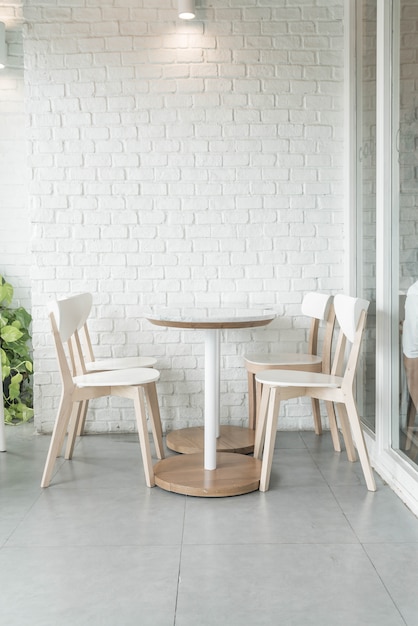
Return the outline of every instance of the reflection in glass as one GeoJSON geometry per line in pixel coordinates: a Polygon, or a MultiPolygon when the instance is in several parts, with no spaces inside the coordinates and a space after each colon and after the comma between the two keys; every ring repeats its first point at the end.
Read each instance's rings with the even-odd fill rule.
{"type": "Polygon", "coordinates": [[[358,220],[357,295],[370,301],[366,331],[364,337],[360,368],[362,372],[357,384],[357,400],[362,421],[374,431],[375,427],[375,339],[376,317],[375,311],[376,291],[376,43],[377,21],[377,0],[359,0],[357,4],[358,17],[357,54],[357,185],[358,192],[357,207],[358,220]]]}
{"type": "Polygon", "coordinates": [[[398,128],[395,141],[394,175],[393,179],[396,183],[396,201],[399,207],[399,284],[400,350],[399,369],[400,391],[400,408],[397,431],[393,443],[394,447],[399,447],[412,462],[418,463],[418,419],[416,415],[416,408],[418,401],[418,159],[418,3],[414,0],[401,0],[399,4],[399,17],[394,18],[394,41],[399,41],[399,45],[395,47],[394,61],[400,65],[394,69],[399,78],[394,86],[393,95],[394,125],[398,128]]]}

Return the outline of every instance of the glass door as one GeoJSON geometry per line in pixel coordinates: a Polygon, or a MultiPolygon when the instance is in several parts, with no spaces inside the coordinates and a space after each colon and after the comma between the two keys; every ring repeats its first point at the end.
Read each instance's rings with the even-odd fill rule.
{"type": "Polygon", "coordinates": [[[393,5],[393,44],[392,121],[394,130],[393,189],[393,218],[399,221],[398,227],[393,231],[397,233],[397,244],[399,251],[398,288],[393,294],[393,311],[398,309],[399,323],[399,372],[392,373],[399,383],[399,413],[395,416],[392,436],[394,449],[399,450],[414,464],[418,464],[418,419],[416,414],[418,405],[418,3],[414,0],[397,0],[393,5]]]}
{"type": "Polygon", "coordinates": [[[347,235],[347,290],[371,301],[363,350],[360,376],[357,382],[357,400],[372,464],[380,475],[418,515],[418,365],[418,1],[414,0],[345,0],[346,38],[346,163],[348,184],[346,197],[347,235]],[[417,292],[407,300],[407,292],[411,288],[417,292]],[[410,324],[405,320],[409,311],[412,315],[410,324]]]}

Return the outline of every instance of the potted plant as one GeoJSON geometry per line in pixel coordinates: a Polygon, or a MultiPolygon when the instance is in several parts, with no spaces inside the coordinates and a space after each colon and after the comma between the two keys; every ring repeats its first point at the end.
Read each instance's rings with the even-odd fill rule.
{"type": "Polygon", "coordinates": [[[33,362],[31,352],[31,336],[29,330],[32,317],[23,307],[14,308],[10,307],[14,291],[12,286],[0,274],[0,352],[2,376],[5,423],[11,423],[30,420],[33,416],[32,384],[33,362]]]}

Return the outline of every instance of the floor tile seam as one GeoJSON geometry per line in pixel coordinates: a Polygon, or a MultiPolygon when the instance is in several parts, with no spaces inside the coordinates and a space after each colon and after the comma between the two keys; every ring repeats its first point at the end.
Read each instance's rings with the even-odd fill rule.
{"type": "Polygon", "coordinates": [[[350,528],[357,540],[358,544],[363,545],[363,543],[361,539],[356,531],[347,514],[344,510],[337,496],[334,491],[333,486],[328,483],[327,483],[331,494],[340,511],[348,526],[350,528]]]}
{"type": "MultiPolygon", "coordinates": [[[[398,614],[406,626],[408,626],[408,622],[404,617],[401,610],[383,579],[373,561],[366,548],[367,545],[374,545],[369,542],[362,542],[361,545],[363,552],[368,560],[376,575],[380,581],[382,586],[386,592],[398,614]]],[[[391,543],[389,542],[383,542],[386,543],[391,543]]]]}
{"type": "Polygon", "coordinates": [[[19,543],[0,546],[0,552],[3,550],[26,550],[30,551],[31,549],[52,550],[56,550],[60,551],[68,549],[77,549],[81,550],[102,548],[109,549],[117,549],[128,548],[132,550],[137,549],[152,548],[160,548],[164,550],[171,549],[181,549],[182,545],[181,543],[171,543],[167,544],[157,543],[142,543],[144,544],[128,543],[115,544],[113,543],[91,543],[79,544],[66,542],[65,544],[35,544],[19,543]]]}
{"type": "Polygon", "coordinates": [[[369,541],[363,541],[360,543],[364,546],[376,546],[380,545],[399,546],[411,545],[412,546],[418,546],[418,540],[412,540],[414,541],[408,540],[403,541],[397,540],[396,541],[386,540],[373,541],[367,540],[369,541]]]}
{"type": "Polygon", "coordinates": [[[181,581],[182,561],[183,557],[184,539],[185,528],[186,514],[188,498],[186,497],[184,500],[183,519],[181,539],[178,567],[176,586],[176,594],[174,610],[173,622],[173,626],[175,626],[177,621],[177,615],[179,598],[181,581]]]}
{"type": "MultiPolygon", "coordinates": [[[[347,520],[348,522],[348,520],[344,512],[338,499],[335,494],[332,486],[328,481],[319,464],[315,459],[309,447],[307,447],[308,452],[311,459],[313,463],[320,475],[325,484],[328,488],[329,492],[332,494],[333,498],[344,516],[347,520]]],[[[351,528],[351,523],[350,526],[351,528]]]]}
{"type": "Polygon", "coordinates": [[[13,536],[18,530],[25,521],[27,517],[43,495],[43,491],[39,488],[39,492],[38,493],[31,502],[23,515],[19,519],[14,527],[1,547],[6,547],[8,543],[13,536]]]}
{"type": "Polygon", "coordinates": [[[331,494],[334,501],[340,511],[348,526],[351,530],[353,534],[356,538],[358,544],[362,545],[362,542],[348,516],[344,510],[336,494],[332,485],[327,481],[325,476],[321,470],[318,464],[310,453],[312,460],[316,467],[317,467],[318,471],[328,487],[329,493],[331,494]]]}
{"type": "Polygon", "coordinates": [[[183,543],[184,547],[206,547],[210,546],[215,547],[239,547],[241,546],[259,548],[265,546],[271,547],[274,546],[312,546],[316,545],[321,546],[354,546],[361,545],[361,543],[357,541],[341,542],[343,541],[273,541],[266,541],[262,542],[222,542],[216,543],[212,542],[204,543],[183,543]]]}
{"type": "MultiPolygon", "coordinates": [[[[56,458],[53,470],[52,476],[51,476],[49,485],[46,487],[42,487],[42,492],[47,489],[54,485],[54,480],[59,472],[64,466],[70,460],[66,459],[62,456],[63,457],[58,457],[56,458]]],[[[41,483],[41,476],[39,482],[41,483]]]]}

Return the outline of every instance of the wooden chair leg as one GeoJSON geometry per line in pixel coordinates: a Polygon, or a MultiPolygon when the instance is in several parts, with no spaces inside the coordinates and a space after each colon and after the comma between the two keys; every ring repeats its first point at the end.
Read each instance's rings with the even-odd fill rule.
{"type": "Polygon", "coordinates": [[[268,407],[266,429],[266,433],[262,463],[260,481],[260,491],[264,492],[268,490],[269,486],[274,449],[277,429],[278,415],[280,407],[280,391],[276,388],[272,388],[270,391],[270,397],[268,407]]]}
{"type": "Polygon", "coordinates": [[[248,404],[249,418],[248,425],[249,429],[255,430],[256,426],[256,406],[255,383],[255,375],[252,371],[247,371],[248,387],[248,404]]]}
{"type": "Polygon", "coordinates": [[[88,406],[89,402],[90,401],[86,400],[82,402],[82,407],[78,425],[77,434],[78,438],[84,434],[84,428],[87,415],[88,406]]]}
{"type": "Polygon", "coordinates": [[[343,437],[346,449],[347,457],[350,462],[354,462],[357,460],[357,456],[351,432],[351,430],[346,407],[343,403],[338,403],[338,410],[343,437]]]}
{"type": "Polygon", "coordinates": [[[260,383],[256,381],[255,384],[255,428],[256,428],[259,410],[260,409],[261,401],[263,390],[263,385],[260,383]]]}
{"type": "Polygon", "coordinates": [[[327,401],[325,403],[330,427],[330,431],[333,443],[334,449],[337,452],[341,452],[341,447],[336,416],[334,408],[333,402],[327,401]]]}
{"type": "Polygon", "coordinates": [[[317,398],[313,398],[311,399],[312,403],[312,407],[314,422],[314,427],[316,435],[322,435],[322,425],[320,408],[320,404],[318,399],[317,398]]]}
{"type": "Polygon", "coordinates": [[[63,443],[67,430],[72,410],[72,403],[68,397],[62,396],[60,401],[60,405],[54,427],[48,452],[45,466],[40,486],[44,488],[49,486],[54,466],[56,459],[60,454],[63,443]]]}
{"type": "Polygon", "coordinates": [[[146,483],[148,487],[155,487],[155,478],[152,463],[150,446],[148,434],[144,394],[144,390],[139,385],[136,389],[136,393],[134,397],[135,411],[139,438],[143,462],[146,483]]]}
{"type": "Polygon", "coordinates": [[[262,457],[265,436],[267,416],[268,405],[269,403],[270,389],[268,386],[264,386],[258,413],[255,436],[254,451],[254,458],[261,459],[262,457]]]}
{"type": "Polygon", "coordinates": [[[376,486],[374,477],[370,463],[368,452],[365,444],[364,437],[359,418],[356,405],[353,397],[347,397],[346,404],[347,413],[356,447],[368,490],[371,491],[376,491],[376,486]]]}
{"type": "Polygon", "coordinates": [[[155,382],[144,385],[144,389],[147,401],[150,417],[151,426],[153,434],[154,443],[158,460],[159,459],[164,459],[165,456],[163,444],[163,436],[161,422],[158,399],[155,382]]]}
{"type": "Polygon", "coordinates": [[[68,429],[67,443],[65,453],[65,460],[71,460],[73,455],[77,434],[79,430],[79,425],[80,421],[83,411],[83,401],[78,403],[74,403],[68,429]]]}

